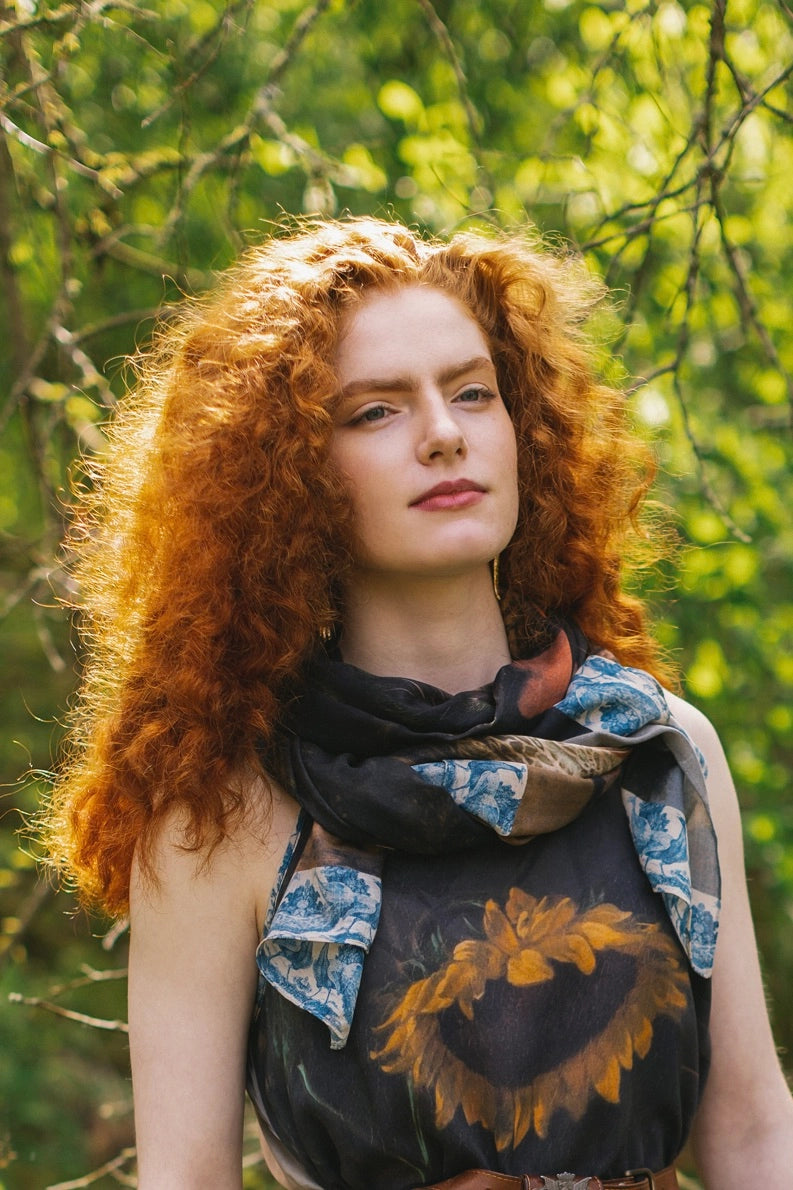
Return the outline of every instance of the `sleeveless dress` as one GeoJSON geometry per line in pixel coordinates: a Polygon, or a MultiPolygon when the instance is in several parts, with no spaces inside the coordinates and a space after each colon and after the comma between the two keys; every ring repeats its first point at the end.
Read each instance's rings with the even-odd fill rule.
{"type": "MultiPolygon", "coordinates": [[[[652,887],[631,832],[619,781],[600,786],[575,819],[519,846],[493,835],[470,847],[427,855],[393,847],[384,854],[380,920],[363,967],[349,1031],[341,1048],[329,1045],[328,1025],[263,978],[249,1036],[248,1089],[262,1125],[296,1190],[411,1190],[473,1168],[552,1176],[564,1170],[610,1178],[641,1167],[657,1170],[673,1163],[685,1143],[708,1074],[710,982],[691,967],[662,896],[652,887]]],[[[305,810],[280,888],[282,894],[309,838],[313,821],[305,810]]]]}

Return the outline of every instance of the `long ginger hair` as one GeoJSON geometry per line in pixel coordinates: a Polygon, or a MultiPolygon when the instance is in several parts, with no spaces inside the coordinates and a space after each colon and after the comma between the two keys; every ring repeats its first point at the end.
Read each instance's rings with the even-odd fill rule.
{"type": "Polygon", "coordinates": [[[255,767],[257,748],[269,741],[320,633],[344,614],[339,597],[353,557],[351,511],[343,482],[327,461],[336,390],[333,364],[342,317],[369,293],[405,284],[434,286],[464,303],[489,340],[502,395],[513,419],[518,445],[520,513],[515,535],[501,558],[502,605],[514,652],[527,647],[538,612],[571,616],[597,646],[609,649],[623,662],[664,673],[639,600],[622,589],[623,573],[649,544],[636,519],[653,472],[650,457],[629,426],[623,394],[597,380],[582,327],[603,293],[577,258],[531,244],[525,236],[456,235],[449,241],[423,239],[400,224],[359,217],[343,221],[313,221],[248,251],[209,297],[186,302],[134,364],[137,380],[110,428],[108,449],[78,507],[72,539],[86,662],[62,770],[46,813],[47,844],[54,864],[67,872],[83,897],[117,914],[126,908],[133,850],[146,862],[159,823],[177,806],[185,813],[187,845],[212,848],[245,807],[245,785],[236,776],[255,767]]]}

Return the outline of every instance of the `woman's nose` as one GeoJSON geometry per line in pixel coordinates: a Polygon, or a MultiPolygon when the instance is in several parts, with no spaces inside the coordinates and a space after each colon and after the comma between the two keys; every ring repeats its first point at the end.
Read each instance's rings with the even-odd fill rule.
{"type": "Polygon", "coordinates": [[[462,430],[443,396],[439,395],[427,400],[422,416],[418,453],[421,461],[425,463],[438,456],[464,456],[467,452],[467,443],[462,430]]]}

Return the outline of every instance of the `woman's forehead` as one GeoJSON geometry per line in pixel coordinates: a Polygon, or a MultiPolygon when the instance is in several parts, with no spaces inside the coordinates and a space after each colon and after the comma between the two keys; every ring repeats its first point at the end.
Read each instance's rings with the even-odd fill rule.
{"type": "Polygon", "coordinates": [[[456,367],[462,360],[477,357],[491,358],[486,336],[471,312],[455,297],[440,289],[428,286],[412,285],[367,294],[346,316],[342,324],[336,357],[336,370],[342,385],[355,378],[352,374],[362,368],[375,376],[415,360],[424,360],[440,370],[456,367]]]}

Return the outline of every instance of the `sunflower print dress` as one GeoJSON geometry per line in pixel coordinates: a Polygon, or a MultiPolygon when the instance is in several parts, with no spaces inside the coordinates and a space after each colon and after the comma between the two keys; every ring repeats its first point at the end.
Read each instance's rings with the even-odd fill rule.
{"type": "Polygon", "coordinates": [[[612,1178],[632,1168],[660,1169],[674,1161],[686,1140],[707,1074],[709,982],[692,970],[661,901],[639,864],[618,790],[612,787],[569,825],[520,848],[496,840],[474,851],[428,858],[391,852],[385,863],[380,925],[365,964],[350,1034],[343,1050],[330,1049],[326,1026],[263,982],[250,1037],[250,1090],[266,1131],[275,1135],[306,1176],[293,1184],[332,1190],[409,1190],[472,1168],[551,1174],[567,1168],[612,1178]]]}

